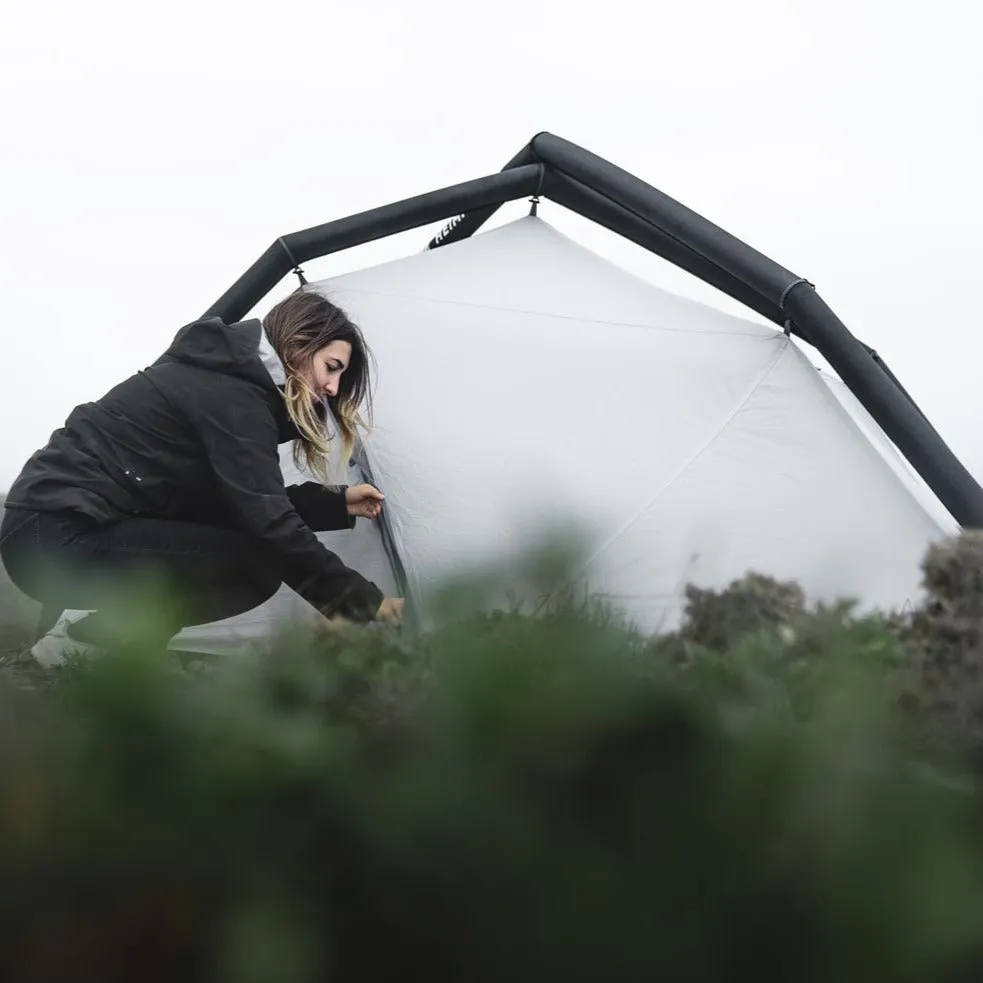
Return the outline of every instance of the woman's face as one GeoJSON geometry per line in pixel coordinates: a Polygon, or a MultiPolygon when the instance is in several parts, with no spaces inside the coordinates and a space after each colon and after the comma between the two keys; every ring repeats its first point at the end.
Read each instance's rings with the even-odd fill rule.
{"type": "Polygon", "coordinates": [[[336,340],[316,352],[306,370],[299,375],[311,385],[318,397],[332,397],[337,395],[342,374],[348,367],[352,352],[351,344],[346,341],[336,340]]]}

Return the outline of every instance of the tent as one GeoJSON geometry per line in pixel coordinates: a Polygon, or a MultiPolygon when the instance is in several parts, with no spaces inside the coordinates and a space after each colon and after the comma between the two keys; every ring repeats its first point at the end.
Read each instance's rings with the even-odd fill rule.
{"type": "MultiPolygon", "coordinates": [[[[374,239],[450,219],[422,252],[309,284],[345,307],[366,333],[378,365],[373,429],[349,467],[351,481],[372,480],[388,494],[384,521],[321,537],[328,546],[390,593],[406,593],[425,620],[429,586],[485,560],[507,567],[541,531],[562,524],[584,536],[585,552],[576,577],[592,595],[612,604],[645,631],[677,624],[687,583],[719,587],[751,570],[799,581],[812,599],[856,598],[865,606],[895,608],[917,599],[922,555],[930,542],[983,519],[983,493],[879,356],[852,335],[809,283],[618,167],[551,134],[542,133],[497,173],[278,239],[208,312],[235,321],[247,315],[291,270],[306,283],[300,263],[374,239]],[[650,249],[737,300],[761,317],[741,318],[673,294],[626,271],[558,232],[539,212],[544,197],[650,249]],[[530,197],[530,214],[490,230],[480,230],[501,203],[530,197]],[[805,353],[811,344],[833,369],[821,372],[805,353]]],[[[238,618],[181,632],[174,647],[217,651],[266,636],[292,618],[314,615],[286,586],[265,605],[238,618]]],[[[288,481],[298,480],[285,447],[282,464],[288,481]]]]}

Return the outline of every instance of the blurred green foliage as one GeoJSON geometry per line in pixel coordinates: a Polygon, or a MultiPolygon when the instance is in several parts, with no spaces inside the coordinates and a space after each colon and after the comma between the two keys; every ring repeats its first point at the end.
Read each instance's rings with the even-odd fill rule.
{"type": "Polygon", "coordinates": [[[565,601],[536,613],[468,614],[460,602],[477,584],[451,593],[439,625],[423,636],[350,628],[315,639],[294,631],[269,652],[247,651],[227,662],[183,670],[156,651],[120,651],[68,666],[46,689],[0,688],[0,979],[7,983],[128,980],[226,983],[391,980],[416,972],[431,981],[624,980],[968,981],[983,976],[983,816],[975,723],[983,570],[979,541],[968,535],[935,549],[926,559],[927,602],[906,615],[859,613],[848,604],[809,609],[797,587],[752,574],[723,591],[689,590],[687,614],[679,631],[648,639],[599,610],[565,601]]]}

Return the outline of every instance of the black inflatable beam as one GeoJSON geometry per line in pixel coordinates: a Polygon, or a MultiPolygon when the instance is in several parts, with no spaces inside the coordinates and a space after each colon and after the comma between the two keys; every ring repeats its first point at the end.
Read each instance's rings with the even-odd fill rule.
{"type": "Polygon", "coordinates": [[[692,251],[747,285],[767,300],[781,308],[783,295],[789,283],[798,278],[775,262],[680,203],[622,169],[598,156],[552,134],[542,133],[534,138],[530,146],[539,160],[609,199],[688,247],[692,251]]]}
{"type": "Polygon", "coordinates": [[[892,382],[912,404],[921,415],[927,420],[927,418],[924,413],[895,375],[887,363],[876,350],[861,341],[860,344],[872,359],[889,378],[892,382]]]}
{"type": "Polygon", "coordinates": [[[542,168],[534,163],[441,189],[280,237],[247,270],[205,313],[206,317],[217,316],[230,323],[240,320],[275,287],[280,280],[301,263],[394,234],[427,225],[468,211],[499,205],[534,193],[542,177],[542,168]]]}

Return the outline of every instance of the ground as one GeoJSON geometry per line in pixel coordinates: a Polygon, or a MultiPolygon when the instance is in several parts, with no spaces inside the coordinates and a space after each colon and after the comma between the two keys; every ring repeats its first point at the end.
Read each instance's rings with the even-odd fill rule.
{"type": "Polygon", "coordinates": [[[36,686],[51,678],[53,674],[39,666],[31,656],[29,650],[31,642],[29,634],[24,625],[15,621],[11,623],[7,612],[3,611],[0,615],[0,679],[9,680],[21,686],[36,686]]]}
{"type": "Polygon", "coordinates": [[[51,678],[53,674],[39,666],[29,654],[38,615],[38,606],[27,599],[13,586],[0,565],[0,679],[11,679],[20,685],[35,686],[51,678]]]}

